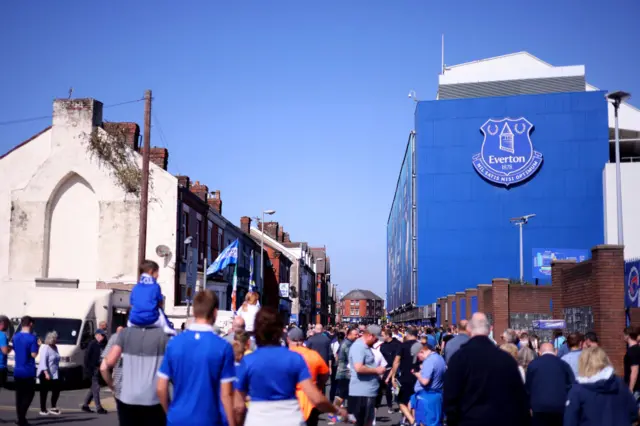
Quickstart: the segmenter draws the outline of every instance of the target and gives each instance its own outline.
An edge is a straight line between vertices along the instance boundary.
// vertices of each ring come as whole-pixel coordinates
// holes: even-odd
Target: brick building
[[[342,322],[377,324],[384,314],[384,303],[383,299],[372,292],[368,290],[363,290],[357,289],[349,292],[340,300],[341,310]]]

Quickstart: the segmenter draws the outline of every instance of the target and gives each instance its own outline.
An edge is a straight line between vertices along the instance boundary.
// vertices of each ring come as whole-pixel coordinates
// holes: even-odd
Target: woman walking
[[[283,326],[282,319],[275,309],[266,307],[259,310],[255,319],[255,336],[258,349],[252,353],[244,356],[236,370],[237,377],[234,406],[237,424],[248,426],[300,426],[304,421],[299,402],[296,397],[296,386],[304,393],[315,408],[320,412],[339,413],[346,416],[346,411],[332,405],[313,382],[304,358],[299,354],[280,345]],[[245,403],[247,396],[251,402],[247,411]]]
[[[245,301],[241,307],[238,311],[238,315],[245,320],[245,328],[248,333],[252,334],[254,331],[254,326],[256,315],[260,308],[259,303],[259,298],[258,293],[254,292],[248,292],[245,297]]]
[[[44,344],[40,347],[39,354],[39,363],[37,373],[40,383],[40,405],[41,409],[39,415],[44,416],[51,414],[54,415],[60,415],[60,411],[57,407],[57,403],[60,395],[59,376],[59,370],[60,356],[56,345],[58,336],[56,331],[47,333]],[[47,410],[47,395],[51,391],[51,409]]]
[[[604,350],[599,347],[592,347],[582,351],[578,363],[578,372],[577,383],[574,384],[569,392],[564,414],[564,426],[628,426],[638,419],[638,410],[635,399],[621,378],[615,376],[613,368],[609,359]]]

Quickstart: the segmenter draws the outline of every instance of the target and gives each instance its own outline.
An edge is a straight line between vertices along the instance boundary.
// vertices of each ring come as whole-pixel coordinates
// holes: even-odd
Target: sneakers
[[[49,415],[49,412],[47,411],[42,411],[42,409],[39,413],[40,416],[45,416]]]
[[[82,411],[85,412],[89,413],[93,413],[93,412],[89,406],[85,405],[84,404],[81,408]]]
[[[105,415],[103,414],[108,414],[108,411],[101,407],[97,409],[96,413],[98,414]]]
[[[393,414],[396,412],[392,409],[388,409],[388,414]]]
[[[57,408],[52,408],[48,410],[48,414],[55,415],[60,415],[61,413],[61,411]]]

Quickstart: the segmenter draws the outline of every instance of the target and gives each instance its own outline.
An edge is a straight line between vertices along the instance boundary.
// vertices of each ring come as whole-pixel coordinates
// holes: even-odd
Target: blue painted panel
[[[519,230],[509,222],[509,218],[533,213],[537,215],[524,227],[524,254],[536,247],[590,248],[604,242],[604,221],[602,171],[609,157],[607,104],[602,92],[571,93],[419,102],[415,114],[416,139],[415,144],[417,251],[416,256],[418,304],[423,305],[434,302],[437,298],[485,283],[496,277],[518,278],[519,272]],[[524,117],[532,123],[531,139],[534,149],[543,155],[543,163],[537,173],[524,183],[507,188],[493,185],[478,175],[472,164],[472,156],[480,151],[484,137],[479,129],[490,118],[501,119],[506,117],[516,118]],[[531,281],[533,277],[532,261],[525,261],[525,279]]]
[[[452,305],[451,320],[451,324],[456,324],[457,322],[456,309],[456,305],[457,305],[456,301],[452,301],[451,307]]]
[[[462,298],[464,299],[460,299],[460,320],[464,320],[467,319],[466,312],[466,299]]]
[[[471,299],[471,312],[472,314],[476,312],[478,312],[478,307],[477,296],[472,296]]]
[[[438,305],[436,305],[436,326],[439,327],[440,327],[442,323],[441,320],[441,307],[438,303]]]

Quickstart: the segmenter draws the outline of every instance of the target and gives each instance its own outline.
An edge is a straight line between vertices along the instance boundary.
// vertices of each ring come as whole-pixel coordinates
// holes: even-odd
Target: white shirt
[[[371,349],[373,353],[374,357],[374,360],[376,367],[381,366],[386,368],[387,367],[387,363],[379,348],[380,348],[382,342],[377,342]]]
[[[260,307],[256,305],[252,305],[248,304],[247,307],[247,311],[244,311],[244,307],[241,307],[238,311],[239,316],[244,319],[245,323],[245,330],[248,332],[253,332],[254,330],[255,319],[256,315],[260,308]]]

